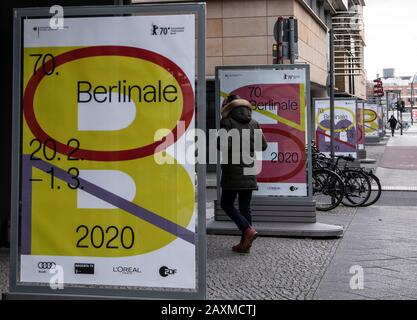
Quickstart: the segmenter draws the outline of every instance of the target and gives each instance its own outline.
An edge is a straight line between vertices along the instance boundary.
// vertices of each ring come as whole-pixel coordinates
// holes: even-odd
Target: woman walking
[[[398,122],[397,119],[393,116],[395,115],[391,115],[390,119],[388,121],[389,125],[390,123],[391,132],[392,136],[394,136],[395,130]]]
[[[254,161],[250,164],[245,163],[244,159],[243,150],[250,150],[250,157],[255,161],[255,151],[264,151],[267,147],[267,143],[265,138],[257,121],[252,119],[252,106],[247,100],[243,99],[236,95],[232,95],[227,98],[221,112],[222,117],[220,125],[228,134],[232,129],[239,133],[239,146],[234,145],[233,138],[229,134],[226,147],[221,149],[223,155],[227,154],[227,163],[222,163],[222,170],[221,185],[222,189],[221,200],[221,207],[237,226],[242,234],[240,243],[232,247],[233,251],[241,253],[249,253],[251,246],[257,235],[256,230],[252,227],[251,204],[252,192],[257,189],[257,183],[255,174],[247,174],[247,171],[255,165]],[[255,146],[255,129],[262,135],[262,146]],[[235,208],[234,202],[238,196],[239,210]],[[233,158],[234,155],[236,160],[236,151],[239,159],[238,163],[234,163]],[[246,130],[246,135],[250,139],[244,139],[245,135],[244,130]]]

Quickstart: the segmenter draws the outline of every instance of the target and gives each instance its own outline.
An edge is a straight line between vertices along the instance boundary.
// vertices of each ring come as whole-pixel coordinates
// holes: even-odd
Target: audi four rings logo
[[[37,266],[39,267],[37,268],[43,270],[48,269],[52,269],[56,267],[56,263],[54,262],[39,262]]]

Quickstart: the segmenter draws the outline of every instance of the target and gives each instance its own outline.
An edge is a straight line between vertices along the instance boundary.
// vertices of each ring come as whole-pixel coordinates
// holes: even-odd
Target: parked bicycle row
[[[369,206],[376,203],[379,199],[382,191],[381,184],[377,176],[374,174],[372,169],[366,169],[362,167],[355,167],[351,165],[354,161],[354,157],[340,156],[335,156],[334,160],[319,152],[313,143],[312,150],[312,165],[313,187],[313,197],[316,202],[316,209],[320,211],[328,211],[334,209],[341,203],[346,206],[351,207],[360,207]],[[340,163],[342,159],[345,163]]]

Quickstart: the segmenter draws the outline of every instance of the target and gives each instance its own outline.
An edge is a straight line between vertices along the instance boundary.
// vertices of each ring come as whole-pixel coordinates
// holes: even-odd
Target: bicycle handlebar
[[[346,160],[344,161],[353,162],[355,160],[351,155],[347,156],[335,156],[336,158]]]

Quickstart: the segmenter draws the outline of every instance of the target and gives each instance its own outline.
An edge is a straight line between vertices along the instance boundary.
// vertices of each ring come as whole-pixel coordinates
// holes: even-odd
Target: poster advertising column
[[[228,67],[216,69],[219,86],[219,105],[221,106],[224,100],[228,95],[235,94],[249,101],[253,107],[252,117],[260,124],[268,143],[268,148],[261,154],[262,160],[262,168],[257,177],[259,189],[253,195],[258,196],[306,197],[308,193],[308,179],[306,154],[307,130],[307,108],[306,104],[308,87],[308,80],[306,66],[295,67],[291,66],[283,68],[269,69],[265,68],[261,69],[255,67],[247,69],[239,68],[234,69]]]
[[[159,289],[169,295],[173,289],[202,297],[201,288],[206,285],[198,280],[201,265],[197,258],[201,237],[197,236],[197,222],[203,213],[196,202],[196,164],[181,160],[186,153],[194,152],[194,139],[186,139],[196,126],[195,105],[196,101],[195,78],[196,61],[196,17],[203,20],[204,5],[178,6],[147,6],[146,15],[141,15],[141,6],[111,8],[120,13],[136,13],[136,15],[102,16],[83,16],[83,9],[72,10],[78,17],[66,17],[62,29],[52,30],[49,19],[28,18],[22,11],[22,60],[21,167],[21,247],[18,277],[20,282],[48,288],[54,276],[65,289],[105,286],[116,289],[123,286],[133,289],[118,294],[134,295],[152,290],[148,296],[157,295]],[[198,37],[204,39],[204,30],[200,26]],[[106,8],[97,8],[97,13],[107,14]]]
[[[387,111],[388,109],[387,104],[383,104],[382,107],[382,115],[381,113],[382,123],[383,135],[387,134],[386,133],[386,124],[388,119],[387,118]]]
[[[358,139],[357,118],[357,103],[356,99],[335,99],[335,110],[334,129],[335,139],[334,141],[335,155],[350,156],[357,158]],[[315,111],[316,139],[316,144],[319,150],[326,155],[330,155],[330,143],[331,139],[330,132],[330,99],[326,98],[327,99],[314,99]]]
[[[364,117],[365,133],[365,137],[374,138],[378,138],[379,136],[378,107],[376,104],[372,104],[366,103],[364,107]]]
[[[378,111],[378,132],[381,138],[384,135],[383,128],[384,127],[383,122],[384,117],[383,110],[383,106],[381,105],[377,105]]]
[[[357,125],[358,143],[358,150],[364,150],[365,148],[365,144],[364,146],[365,141],[364,122],[364,103],[362,102],[358,102],[357,115],[357,119],[358,127]]]

